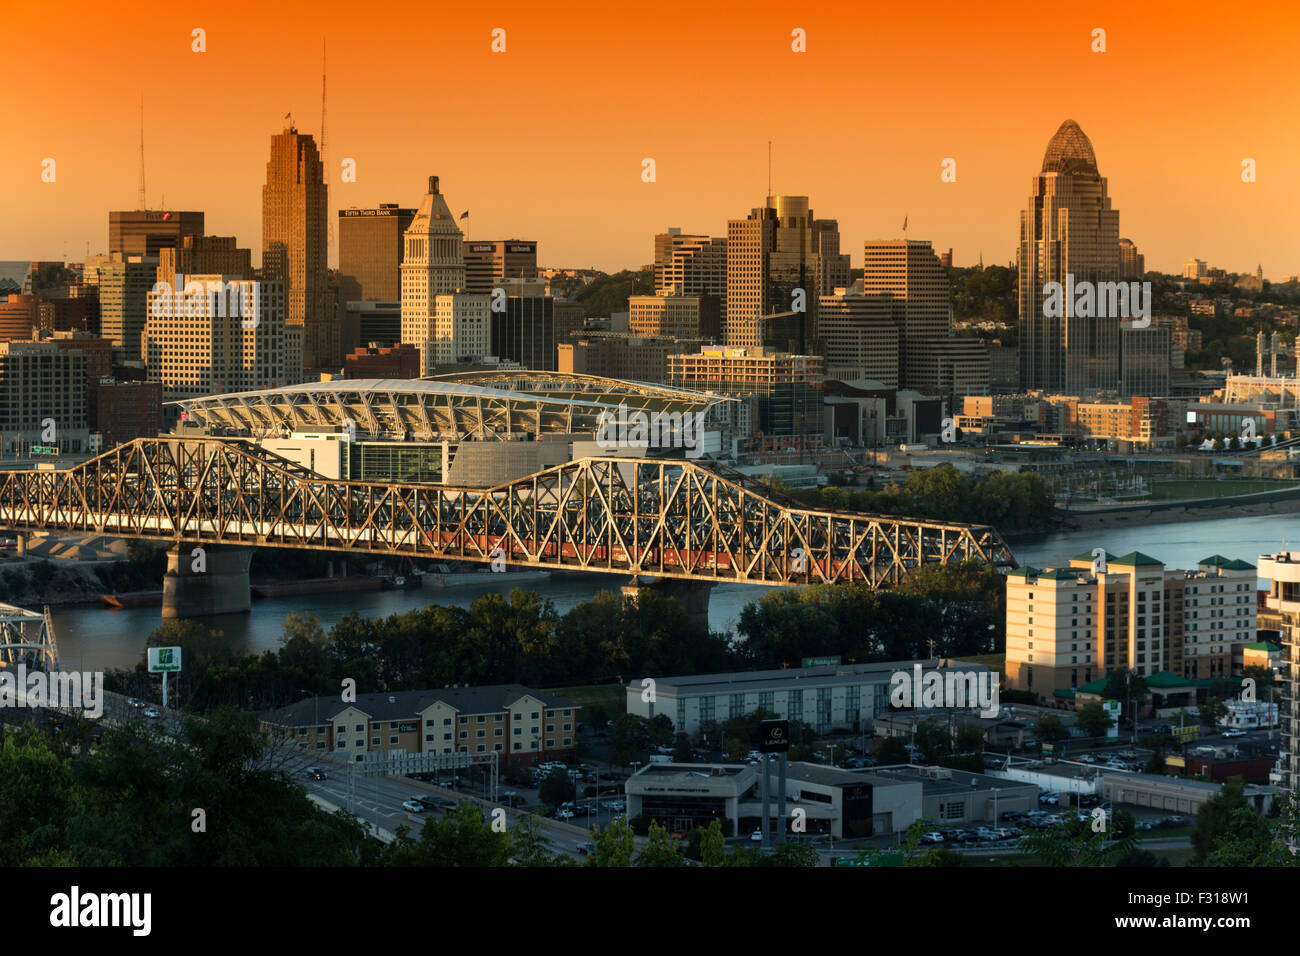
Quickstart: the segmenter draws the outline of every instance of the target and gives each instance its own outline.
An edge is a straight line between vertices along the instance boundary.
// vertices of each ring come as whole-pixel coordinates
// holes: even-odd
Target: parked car
[[[754,842],[761,842],[763,838],[762,829],[757,829],[752,832],[750,839]]]
[[[573,809],[563,807],[558,809],[555,814],[556,818],[561,819],[574,819],[575,813]]]
[[[1091,754],[1086,753],[1079,755],[1077,759],[1081,762],[1088,763],[1096,763],[1096,758]]]
[[[931,831],[921,834],[920,842],[927,844],[940,844],[944,842],[944,837],[943,833],[936,831]]]
[[[981,826],[976,829],[976,838],[981,841],[995,841],[1000,839],[998,832],[990,827]]]
[[[157,719],[161,716],[159,711],[151,707],[144,709],[144,716],[149,719]]]
[[[1048,805],[1058,805],[1060,799],[1058,794],[1054,792],[1049,792],[1040,795],[1039,802]]]

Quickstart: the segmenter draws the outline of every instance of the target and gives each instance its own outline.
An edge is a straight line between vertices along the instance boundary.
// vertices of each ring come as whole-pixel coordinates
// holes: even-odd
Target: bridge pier
[[[194,554],[196,546],[182,543],[171,548],[168,553],[168,565],[164,576],[162,619],[177,619],[247,611],[251,610],[249,571],[252,549],[236,546],[204,545],[200,555]]]
[[[703,628],[707,631],[709,627],[709,606],[710,594],[716,582],[671,578],[660,578],[651,583],[643,582],[638,577],[634,577],[621,588],[623,596],[635,598],[643,591],[652,590],[664,596],[676,599],[682,606],[692,624]]]

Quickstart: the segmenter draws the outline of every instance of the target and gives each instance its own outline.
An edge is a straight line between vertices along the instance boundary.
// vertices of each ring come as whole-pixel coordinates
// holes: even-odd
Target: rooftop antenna
[[[144,133],[143,96],[141,93],[140,104],[140,171],[138,191],[139,210],[147,210],[146,196]]]
[[[771,180],[772,166],[772,143],[770,139],[768,142],[768,179],[767,194],[770,198],[772,194]]]
[[[322,36],[322,94],[321,117],[320,146],[320,155],[322,166],[323,182],[328,185],[329,175],[326,158],[326,41]],[[328,212],[328,190],[326,190],[327,258],[328,263],[329,251],[333,244],[334,240],[333,222]]]

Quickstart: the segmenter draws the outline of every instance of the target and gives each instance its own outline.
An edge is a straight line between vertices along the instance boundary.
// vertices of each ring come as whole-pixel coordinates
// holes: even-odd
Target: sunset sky
[[[140,95],[144,96],[148,206],[206,211],[208,234],[233,235],[260,258],[260,192],[271,140],[291,110],[299,131],[320,133],[322,37],[328,44],[328,140],[331,210],[389,202],[418,206],[428,174],[437,174],[453,211],[470,210],[468,237],[537,239],[541,266],[619,269],[650,262],[653,234],[668,227],[725,236],[727,218],[743,218],[767,193],[767,142],[773,141],[773,192],[808,195],[817,216],[839,219],[843,248],[860,267],[863,239],[908,237],[953,249],[956,265],[1014,261],[1019,216],[1048,140],[1064,119],[1075,119],[1091,139],[1122,226],[1154,270],[1175,271],[1192,255],[1229,270],[1300,274],[1300,69],[1300,11],[1292,0],[1213,5],[1196,3],[980,4],[770,3],[541,3],[241,2],[183,5],[7,0],[0,87],[8,93],[9,119],[0,151],[0,259],[71,259],[106,250],[108,210],[138,207]],[[357,183],[338,181],[343,158],[356,159]],[[957,160],[957,183],[939,181],[944,157]],[[1091,53],[1091,30],[1106,29],[1107,53]],[[1258,162],[1258,183],[1241,182],[1244,157]],[[494,27],[506,29],[506,53],[489,50]],[[794,28],[807,31],[807,53],[790,51]],[[195,27],[206,29],[207,53],[190,51]],[[657,182],[641,182],[644,157],[656,160]],[[57,162],[57,182],[41,183],[45,157]]]

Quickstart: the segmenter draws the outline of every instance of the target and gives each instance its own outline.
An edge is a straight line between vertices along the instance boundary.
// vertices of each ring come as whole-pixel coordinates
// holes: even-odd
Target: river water
[[[277,648],[283,619],[292,611],[315,614],[326,629],[353,610],[365,617],[383,617],[433,603],[467,606],[482,593],[517,588],[537,591],[563,613],[603,588],[616,589],[625,578],[551,580],[546,574],[512,576],[507,581],[475,580],[477,574],[443,588],[403,591],[369,591],[254,600],[251,612],[201,619],[209,626],[223,630],[237,653],[256,653]],[[1102,546],[1114,556],[1138,550],[1164,561],[1167,567],[1188,568],[1212,553],[1257,563],[1259,555],[1278,551],[1286,537],[1293,546],[1300,544],[1300,516],[1283,515],[1242,517],[1131,528],[1064,532],[1010,543],[1017,562],[1041,567],[1065,565],[1070,557]],[[87,606],[52,610],[63,667],[94,670],[134,666],[141,658],[148,634],[162,622],[159,607],[115,610]],[[733,631],[744,605],[759,599],[769,588],[751,585],[721,584],[710,595],[710,624],[713,630]]]

